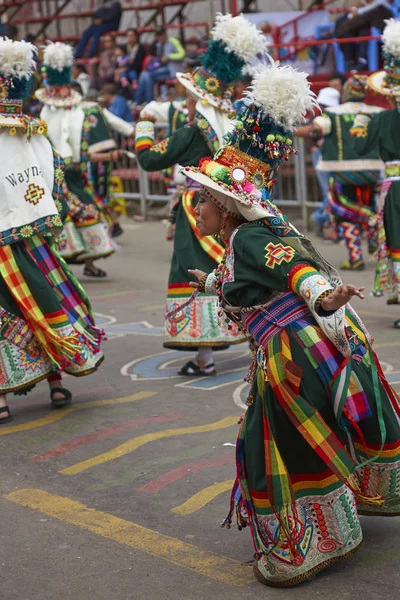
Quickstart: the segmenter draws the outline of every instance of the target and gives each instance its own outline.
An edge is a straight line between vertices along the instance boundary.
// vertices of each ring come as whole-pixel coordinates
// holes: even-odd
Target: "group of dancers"
[[[339,238],[344,240],[348,253],[348,259],[341,265],[341,269],[358,271],[366,268],[362,247],[362,235],[366,235],[369,253],[377,258],[376,274],[372,289],[374,296],[386,296],[387,304],[399,304],[400,290],[400,243],[397,226],[400,215],[399,176],[397,133],[400,121],[399,113],[400,99],[400,53],[398,43],[400,32],[400,23],[391,18],[387,23],[382,36],[384,69],[369,76],[353,73],[345,84],[341,96],[333,89],[331,94],[321,94],[328,99],[323,113],[315,118],[309,126],[300,128],[299,135],[309,134],[322,141],[321,158],[316,166],[318,175],[329,174],[329,185],[327,211],[336,226]],[[387,108],[366,104],[364,100],[369,89],[386,100]],[[400,320],[395,320],[394,327],[400,327]]]
[[[362,544],[361,516],[400,516],[400,400],[387,381],[372,346],[371,337],[349,301],[363,296],[363,288],[343,284],[338,272],[324,259],[312,242],[291,224],[272,201],[277,169],[296,152],[294,131],[317,106],[305,73],[268,61],[255,67],[250,87],[235,112],[232,102],[233,85],[264,50],[264,37],[242,16],[218,15],[201,65],[193,73],[177,75],[187,92],[186,107],[173,107],[188,120],[161,142],[155,143],[153,110],[144,110],[135,130],[136,156],[144,170],[174,169],[183,182],[182,192],[171,217],[175,224],[174,248],[168,287],[165,333],[165,347],[198,351],[180,370],[182,377],[211,376],[216,372],[212,352],[246,340],[254,352],[249,372],[248,408],[241,421],[236,449],[237,474],[225,527],[229,527],[235,517],[239,528],[249,527],[255,550],[254,573],[266,585],[284,587],[300,583],[331,564],[348,557]],[[48,378],[54,407],[71,402],[71,393],[62,387],[61,374],[83,375],[94,371],[102,361],[102,332],[96,327],[87,295],[67,265],[67,260],[84,262],[87,275],[100,275],[92,261],[114,252],[106,206],[96,192],[96,164],[111,162],[116,154],[105,114],[96,104],[85,106],[70,84],[71,52],[61,44],[48,45],[44,54],[44,88],[36,94],[44,104],[40,120],[22,114],[22,100],[28,95],[37,50],[29,44],[0,39],[0,131],[3,160],[0,249],[0,424],[12,419],[5,394],[25,392],[42,379]],[[396,249],[396,220],[400,198],[396,138],[400,117],[397,105],[391,110],[374,113],[359,112],[352,121],[352,132],[360,155],[376,146],[385,165],[378,243],[381,288],[400,286],[400,251]],[[370,81],[396,102],[400,94],[400,57],[389,43],[398,24],[390,21],[384,34],[385,70]],[[360,212],[359,196],[352,197],[345,181],[333,178],[342,223],[352,223],[353,213]],[[340,112],[328,119],[338,128]],[[326,119],[320,128],[327,133]]]

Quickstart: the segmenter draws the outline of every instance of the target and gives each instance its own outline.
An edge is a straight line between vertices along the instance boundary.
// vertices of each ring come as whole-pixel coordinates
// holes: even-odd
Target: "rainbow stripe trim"
[[[295,293],[300,295],[300,289],[303,282],[310,277],[317,275],[319,275],[318,271],[309,265],[307,264],[298,264],[292,268],[289,274],[289,288]]]
[[[390,256],[392,260],[396,262],[400,262],[400,250],[396,249],[390,249]]]
[[[146,138],[137,139],[135,143],[135,148],[136,152],[142,151],[151,148],[153,145],[153,139],[145,137]]]
[[[192,190],[185,191],[182,196],[182,204],[187,218],[191,228],[200,245],[210,258],[214,260],[217,264],[221,263],[225,254],[225,249],[211,236],[201,236],[201,235],[196,225],[196,221],[194,211],[193,202],[195,193],[196,192]]]
[[[168,285],[168,298],[173,297],[187,297],[191,296],[194,291],[194,287],[193,289],[188,283],[174,283]]]

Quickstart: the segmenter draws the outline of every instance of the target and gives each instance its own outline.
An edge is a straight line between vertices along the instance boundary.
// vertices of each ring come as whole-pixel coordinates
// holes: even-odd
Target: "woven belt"
[[[310,314],[309,309],[303,299],[291,292],[275,293],[270,300],[261,306],[255,307],[251,310],[248,309],[242,312],[241,317],[242,323],[248,332],[259,345],[264,345],[277,333],[283,328],[289,325],[300,318]]]

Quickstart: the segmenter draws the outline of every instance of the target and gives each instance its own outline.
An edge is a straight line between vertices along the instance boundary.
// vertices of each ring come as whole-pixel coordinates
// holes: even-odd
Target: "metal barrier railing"
[[[296,138],[296,145],[298,153],[282,166],[276,177],[275,193],[274,202],[280,207],[294,207],[300,209],[303,226],[307,225],[308,210],[320,206],[320,194],[314,171],[311,164],[311,156],[306,150],[306,144],[304,138]],[[113,170],[113,174],[121,178],[124,185],[125,192],[113,192],[114,196],[140,202],[140,215],[145,219],[147,218],[149,205],[155,203],[167,204],[171,198],[171,194],[167,192],[167,187],[161,173],[149,173],[141,169],[130,151],[128,155],[123,156]],[[118,147],[127,149],[132,146],[133,139],[117,135]],[[156,131],[167,130],[168,123],[156,124]]]

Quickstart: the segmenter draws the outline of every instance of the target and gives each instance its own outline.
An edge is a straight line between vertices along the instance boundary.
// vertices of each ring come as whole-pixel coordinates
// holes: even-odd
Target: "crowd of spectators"
[[[84,31],[75,48],[76,63],[73,67],[72,74],[75,82],[79,85],[84,97],[100,97],[110,110],[128,121],[132,119],[132,112],[139,112],[141,107],[156,98],[167,99],[168,86],[172,86],[177,72],[191,70],[199,64],[202,51],[208,40],[193,38],[186,42],[184,47],[178,38],[168,34],[167,29],[161,26],[155,28],[152,43],[142,42],[138,33],[134,28],[128,28],[123,37],[119,34],[122,9],[120,0],[103,0],[93,13],[90,25]],[[346,13],[342,14],[333,26],[331,35],[338,38],[355,37],[369,34],[372,27],[382,32],[384,25],[384,20],[392,16],[391,0],[360,0],[360,5],[349,6]],[[367,44],[342,43],[341,47],[345,57],[347,70],[355,69],[362,70],[366,63],[366,52]],[[265,37],[267,48],[276,41],[276,25],[263,21],[259,26]],[[0,22],[0,35],[6,35],[14,40],[19,36],[16,26],[6,22],[3,16]],[[247,86],[247,80],[238,82],[239,87]]]

